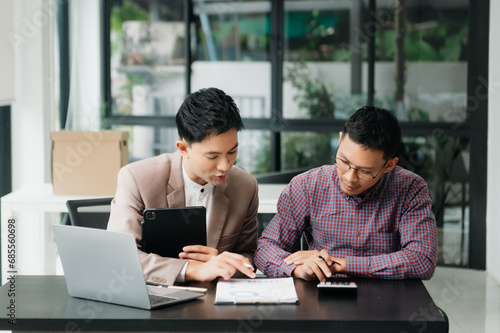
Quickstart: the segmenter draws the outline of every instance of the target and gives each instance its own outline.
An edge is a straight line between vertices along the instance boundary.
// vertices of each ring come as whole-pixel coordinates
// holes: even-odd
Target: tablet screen
[[[158,208],[144,210],[144,220],[142,223],[142,249],[144,252],[157,254],[163,257],[177,258],[183,247],[189,245],[206,245],[206,211],[205,207],[197,206],[192,207]]]

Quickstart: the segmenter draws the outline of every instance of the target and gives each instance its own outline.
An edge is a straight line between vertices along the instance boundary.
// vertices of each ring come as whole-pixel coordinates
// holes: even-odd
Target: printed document
[[[217,283],[215,304],[246,304],[267,303],[272,304],[297,303],[298,300],[292,276],[287,278],[233,279],[225,281],[220,281]]]

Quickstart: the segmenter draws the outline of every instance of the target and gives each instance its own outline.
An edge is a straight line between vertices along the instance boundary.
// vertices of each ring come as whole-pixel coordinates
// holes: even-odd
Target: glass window
[[[261,1],[212,1],[203,3],[195,2],[193,10],[195,15],[194,19],[196,28],[196,55],[192,65],[192,72],[191,81],[192,91],[212,86],[223,90],[234,99],[240,110],[241,117],[245,119],[269,119],[271,115],[271,69],[269,59],[270,21],[270,3]],[[263,152],[269,153],[269,131],[252,128],[248,128],[239,133],[239,152],[236,164],[251,172],[269,172],[269,155],[264,157]]]
[[[185,35],[185,30],[183,20],[183,0],[122,0],[112,7],[111,14],[111,30],[110,34],[111,44],[111,79],[112,113],[122,115],[136,115],[140,116],[172,114],[178,106],[177,101],[182,100],[185,95],[184,89],[185,85],[184,69],[185,59],[183,46]]]
[[[469,140],[464,138],[443,136],[441,137],[403,137],[404,149],[400,157],[399,165],[420,175],[426,180],[433,205],[432,209],[437,222],[439,251],[438,264],[468,266],[469,211],[469,153],[470,149]]]
[[[269,171],[270,149],[270,132],[263,130],[243,130],[239,132],[238,138],[239,142],[238,155],[235,165],[236,165],[248,171],[253,174],[261,174]]]
[[[285,44],[285,60],[283,67],[285,79],[283,83],[283,114],[285,118],[304,119],[324,118],[329,119],[344,119],[351,110],[347,108],[353,99],[359,101],[367,98],[361,94],[361,71],[353,77],[352,64],[356,63],[361,70],[361,56],[351,56],[351,35],[356,26],[360,24],[360,17],[354,14],[360,13],[361,3],[357,1],[285,1],[285,12],[284,36]]]
[[[380,99],[390,101],[390,109],[395,111],[400,121],[423,122],[464,122],[466,117],[467,89],[468,2],[460,1],[451,6],[438,2],[417,2],[406,2],[406,6],[396,7],[381,6],[370,16],[376,29],[376,75],[376,94]],[[366,24],[365,32],[371,31]],[[400,34],[405,37],[397,39]]]
[[[311,168],[333,163],[332,158],[338,146],[338,134],[314,132],[283,132],[282,137],[281,152],[282,170],[289,170]]]
[[[373,98],[373,105],[391,110],[395,113],[403,129],[405,149],[399,164],[423,176],[428,185],[439,230],[439,264],[465,266],[469,264],[468,252],[469,224],[469,134],[466,120],[467,94],[469,19],[469,1],[459,0],[450,2],[405,1],[406,7],[395,7],[396,1],[377,0],[375,11],[368,8],[369,2],[358,0],[284,0],[282,48],[283,64],[283,77],[271,77],[278,72],[271,66],[282,58],[270,51],[275,49],[271,10],[281,6],[271,6],[271,1],[228,1],[218,0],[194,1],[190,33],[193,59],[190,78],[185,73],[183,0],[124,0],[114,2],[111,17],[111,73],[114,125],[130,130],[130,150],[136,158],[143,158],[175,150],[176,131],[173,117],[184,98],[188,80],[192,91],[208,87],[218,87],[233,97],[240,110],[246,127],[239,135],[239,153],[236,164],[254,174],[283,170],[305,169],[331,163],[338,141],[338,133],[349,116]],[[367,52],[370,39],[375,42],[375,58],[371,63]],[[374,96],[368,96],[368,84],[372,80],[370,68],[374,68]],[[282,102],[273,100],[272,92],[282,89]],[[426,136],[433,132],[448,134],[438,137]],[[121,115],[130,126],[120,126]]]
[[[240,1],[222,1],[194,2],[194,11],[196,18],[197,31],[196,54],[196,59],[206,61],[269,61],[270,19],[269,4],[264,1]]]

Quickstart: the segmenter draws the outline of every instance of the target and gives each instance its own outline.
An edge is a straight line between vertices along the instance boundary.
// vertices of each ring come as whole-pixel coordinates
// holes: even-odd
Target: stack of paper
[[[225,281],[218,281],[216,292],[215,304],[244,304],[267,303],[273,304],[288,303],[297,303],[298,299],[294,285],[293,278],[289,278],[255,279],[232,279]]]

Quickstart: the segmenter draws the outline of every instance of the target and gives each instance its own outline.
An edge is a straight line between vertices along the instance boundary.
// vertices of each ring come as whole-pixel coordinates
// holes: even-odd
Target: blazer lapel
[[[183,178],[182,173],[182,155],[177,151],[171,155],[172,157],[170,170],[170,174],[167,186],[167,194],[166,199],[167,203],[167,207],[185,207],[185,194]]]
[[[207,245],[211,247],[217,248],[218,243],[225,223],[229,208],[230,203],[230,199],[226,196],[224,192],[230,179],[229,176],[224,184],[215,188],[214,193],[211,214],[209,220],[207,232]]]

